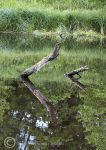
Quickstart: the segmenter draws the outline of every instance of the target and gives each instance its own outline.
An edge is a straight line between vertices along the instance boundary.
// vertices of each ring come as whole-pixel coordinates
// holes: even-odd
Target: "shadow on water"
[[[60,100],[56,105],[58,108],[58,112],[56,116],[56,122],[55,126],[52,124],[50,116],[46,110],[34,96],[28,92],[28,91],[23,85],[21,82],[13,81],[9,81],[11,82],[6,82],[7,86],[11,87],[13,89],[11,89],[7,99],[7,103],[8,101],[10,106],[10,111],[5,112],[3,123],[1,127],[1,135],[4,139],[7,137],[14,137],[16,141],[15,149],[16,148],[17,148],[21,150],[28,149],[48,149],[58,149],[58,150],[62,149],[66,149],[67,150],[71,148],[73,150],[91,149],[95,149],[95,147],[87,143],[86,139],[85,138],[85,130],[83,127],[82,122],[79,122],[77,118],[80,114],[79,109],[79,105],[83,105],[83,103],[79,97],[74,96],[70,98],[66,98],[64,102]],[[2,149],[4,148],[2,142]]]

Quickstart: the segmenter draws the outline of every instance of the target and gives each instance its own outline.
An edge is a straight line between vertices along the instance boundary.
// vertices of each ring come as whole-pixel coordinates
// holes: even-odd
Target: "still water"
[[[76,87],[73,87],[67,80],[61,81],[62,78],[58,81],[51,77],[49,81],[49,79],[39,81],[38,87],[42,93],[47,94],[48,99],[52,97],[56,100],[54,104],[57,112],[55,116],[55,123],[52,122],[52,118],[50,114],[37,98],[35,98],[19,78],[1,78],[0,81],[1,86],[0,89],[0,139],[0,150],[6,150],[10,149],[17,150],[77,150],[106,150],[106,76],[106,59],[99,56],[91,62],[92,73],[88,73],[87,83],[88,87],[86,92],[83,92]],[[35,51],[40,49],[42,54],[42,48],[47,47],[51,48],[56,43],[56,39],[53,37],[37,37],[30,35],[23,35],[1,34],[0,40],[0,49],[6,51],[17,51],[22,50],[24,55],[24,51]],[[105,55],[106,53],[106,44],[105,39],[97,39],[90,41],[78,41],[78,39],[67,39],[66,43],[63,46],[67,53],[72,49],[90,49],[92,52],[96,47],[98,55],[102,53]],[[83,58],[80,63],[83,64]],[[68,91],[65,96],[65,91]],[[52,75],[56,76],[55,73]],[[0,61],[0,66],[2,63]]]

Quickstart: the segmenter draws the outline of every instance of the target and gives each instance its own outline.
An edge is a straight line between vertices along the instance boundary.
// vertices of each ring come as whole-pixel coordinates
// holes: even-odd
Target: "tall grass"
[[[105,10],[91,10],[93,11],[87,10],[83,10],[67,11],[59,12],[61,11],[45,10],[41,10],[37,9],[33,10],[26,10],[4,9],[0,9],[0,31],[24,31],[29,32],[40,29],[44,29],[48,31],[52,30],[52,31],[59,27],[62,24],[68,28],[71,26],[71,29],[75,29],[73,30],[80,29],[86,30],[88,29],[92,29],[103,34],[105,34],[106,30],[106,14]]]
[[[72,26],[74,27],[72,28],[81,28],[86,30],[88,29],[92,29],[96,31],[101,32],[102,24],[103,26],[103,32],[106,32],[106,15],[105,10],[101,10],[103,9],[99,10],[77,10],[67,13],[66,18],[67,18],[65,22],[69,21],[68,22],[68,26],[70,24]]]
[[[92,0],[94,1],[90,0],[8,0],[10,1],[6,0],[1,0],[0,3],[0,7],[6,7],[4,8],[8,7],[11,8],[9,7],[16,8],[32,8],[40,6],[41,7],[50,7],[54,9],[62,10],[71,9],[95,9],[102,8],[106,5],[106,1],[104,0]]]

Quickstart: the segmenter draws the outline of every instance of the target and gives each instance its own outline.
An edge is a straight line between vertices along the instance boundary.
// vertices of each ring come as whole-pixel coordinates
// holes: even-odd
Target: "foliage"
[[[102,67],[100,71],[100,66],[105,66],[106,60],[105,62],[105,58],[104,51],[92,49],[76,49],[76,51],[74,47],[74,49],[70,49],[70,51],[65,49],[62,50],[61,59],[53,62],[38,73],[36,75],[36,79],[34,75],[31,78],[39,87],[48,97],[51,96],[50,100],[51,99],[52,99],[56,100],[61,98],[61,96],[63,100],[66,96],[70,96],[69,94],[71,89],[70,85],[69,80],[64,77],[64,73],[69,72],[72,70],[81,66],[87,65],[91,67],[93,73],[89,72],[88,72],[85,79],[86,83],[92,83],[96,75],[97,81],[96,79],[95,84],[99,85],[99,82],[104,85],[104,79],[102,82],[102,77],[105,73],[105,70],[103,73]],[[7,79],[10,78],[19,78],[22,71],[29,66],[30,66],[36,63],[51,52],[52,48],[50,49],[43,49],[41,54],[41,50],[35,51],[9,51],[5,50],[0,52],[0,56],[2,56],[0,60],[1,70],[1,75],[0,73],[1,78]],[[56,93],[55,91],[55,84],[57,88]],[[66,93],[66,89],[68,89],[67,91]],[[70,68],[71,65],[71,70]]]
[[[35,30],[44,30],[50,31],[50,30],[54,31],[62,24],[68,28],[72,27],[71,28],[71,30],[81,29],[86,30],[92,29],[96,31],[102,33],[100,34],[105,34],[106,30],[106,14],[105,9],[92,10],[79,10],[81,9],[75,10],[68,10],[60,12],[61,11],[56,11],[49,9],[50,10],[44,9],[46,10],[42,9],[26,9],[15,9],[13,8],[3,9],[4,8],[0,9],[0,21],[1,19],[0,26],[0,31],[20,31],[31,32]]]
[[[3,119],[4,114],[6,110],[9,110],[10,106],[9,108],[9,103],[6,103],[8,102],[4,99],[0,99],[0,125],[2,125]]]
[[[90,149],[105,150],[106,144],[106,115],[105,111],[106,99],[106,64],[105,39],[99,39],[96,41],[95,35],[99,36],[98,32],[104,35],[106,32],[106,1],[104,0],[30,0],[13,0],[9,1],[5,0],[0,0],[0,31],[6,32],[10,32],[14,35],[3,34],[0,40],[1,47],[0,48],[0,66],[1,70],[0,75],[0,128],[2,132],[0,134],[0,146],[3,150],[3,139],[5,135],[13,136],[16,137],[16,132],[25,126],[29,126],[31,132],[35,134],[41,143],[46,143],[45,149],[57,149],[57,145],[59,148],[70,149],[70,144],[73,149]],[[24,114],[28,111],[34,115],[34,119],[41,116],[48,120],[48,116],[46,111],[32,94],[27,89],[20,80],[20,72],[36,63],[51,52],[54,45],[57,41],[61,40],[59,36],[61,32],[67,40],[64,43],[61,52],[61,59],[52,62],[35,75],[31,76],[31,79],[35,84],[48,99],[59,107],[58,118],[58,126],[54,128],[51,125],[48,132],[43,133],[33,125],[20,119],[15,120],[10,117],[11,113],[4,113],[9,110],[17,110]],[[83,74],[81,81],[85,84],[89,85],[85,93],[75,88],[73,89],[71,85],[70,80],[64,77],[64,73],[66,73],[77,68],[86,65],[89,67],[89,71]],[[27,32],[27,34],[16,34],[20,32]],[[85,33],[87,34],[88,38],[85,38]],[[69,35],[71,34],[74,38],[74,39]],[[91,38],[93,34],[93,38]]]

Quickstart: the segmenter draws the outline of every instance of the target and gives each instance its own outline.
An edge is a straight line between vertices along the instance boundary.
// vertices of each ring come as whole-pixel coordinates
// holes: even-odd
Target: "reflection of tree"
[[[9,110],[9,104],[5,101],[7,100],[1,99],[0,102],[0,124],[1,132],[3,132],[3,129],[1,128],[3,124],[3,118],[6,110]],[[0,147],[2,145],[3,137],[0,133]]]
[[[80,113],[78,117],[80,122],[82,122],[82,124],[85,129],[86,136],[86,140],[87,140],[89,144],[91,144],[95,145],[96,149],[101,150],[105,150],[106,144],[106,131],[105,133],[106,127],[106,115],[105,110],[106,110],[105,106],[106,102],[105,104],[105,99],[102,99],[101,94],[100,96],[97,88],[97,90],[93,89],[89,89],[87,92],[87,95],[84,95],[84,105],[83,105],[79,107],[80,111]],[[92,98],[90,97],[91,95],[92,97]]]
[[[6,101],[7,95],[6,91],[8,91],[7,87],[3,85],[2,81],[0,81],[0,148],[3,143],[3,137],[1,133],[2,131],[3,133],[3,128],[2,127],[3,123],[3,119],[5,112],[6,111],[10,109],[10,106],[8,102]],[[4,132],[5,132],[5,131],[4,130]]]
[[[32,145],[36,144],[36,136],[34,136],[30,134],[28,128],[27,130],[24,128],[23,127],[17,135],[16,134],[16,138],[18,145],[18,150],[28,150],[28,145]]]
[[[10,113],[6,114],[4,118],[4,125],[3,123],[4,129],[2,130],[6,132],[6,136],[2,133],[2,137],[12,136],[12,137],[16,137],[16,135],[20,133],[20,129],[22,129],[29,126],[29,130],[28,130],[30,135],[36,136],[37,143],[34,145],[34,149],[30,144],[28,149],[32,149],[31,148],[36,150],[39,146],[43,149],[66,149],[70,149],[70,144],[73,149],[74,150],[79,149],[80,147],[90,150],[88,149],[92,148],[85,140],[84,129],[81,123],[78,122],[76,118],[79,114],[79,105],[84,103],[78,98],[79,97],[74,96],[70,98],[61,101],[61,99],[57,105],[58,110],[57,117],[57,121],[56,119],[57,124],[54,128],[52,125],[51,120],[46,111],[46,109],[36,100],[35,102],[35,97],[29,92],[27,90],[19,81],[19,85],[17,86],[17,90],[12,90],[16,87],[11,88],[11,90],[10,94],[8,98],[8,101],[10,101],[11,110]],[[36,121],[41,117],[44,122],[48,121],[50,123],[46,129],[45,130],[45,131],[36,126]],[[17,117],[13,117],[12,113],[14,112]],[[34,121],[30,122],[31,118]],[[24,116],[25,120],[22,120]]]
[[[75,96],[70,98],[63,101],[59,101],[57,105],[58,110],[57,117],[57,124],[54,129],[51,123],[48,127],[47,130],[44,131],[35,126],[36,120],[41,117],[44,122],[46,121],[50,121],[45,109],[36,101],[34,101],[35,99],[26,88],[24,88],[22,84],[14,81],[11,86],[9,92],[7,91],[9,90],[4,90],[8,95],[7,101],[11,102],[10,103],[11,109],[12,110],[16,112],[16,114],[18,110],[21,113],[17,115],[21,117],[21,119],[9,118],[9,114],[5,114],[4,120],[3,121],[4,110],[1,106],[1,114],[3,113],[2,117],[3,125],[1,129],[1,131],[2,131],[0,136],[1,138],[9,136],[15,137],[17,133],[19,133],[21,129],[25,126],[30,126],[29,132],[31,136],[32,134],[36,136],[38,141],[38,145],[45,148],[46,149],[70,149],[70,145],[72,150],[81,149],[90,149],[95,150],[95,147],[94,147],[88,144],[92,144],[96,145],[97,149],[104,150],[105,144],[105,138],[106,136],[104,131],[105,131],[106,126],[105,121],[105,117],[106,115],[104,114],[105,110],[105,100],[101,100],[101,99],[105,98],[105,96],[103,92],[104,97],[101,94],[100,96],[98,90],[94,93],[91,92],[95,90],[93,89],[91,90],[89,94],[89,99],[85,96],[81,99],[83,100],[84,98],[84,104],[80,106],[81,102],[80,99]],[[3,103],[4,108],[8,108],[8,103],[4,100]],[[31,118],[32,120],[30,124],[30,114],[34,117]],[[81,119],[78,123],[77,118]],[[35,149],[36,150],[36,144],[35,146],[34,145]],[[2,149],[2,145],[0,149]],[[23,118],[24,116],[25,120]]]

